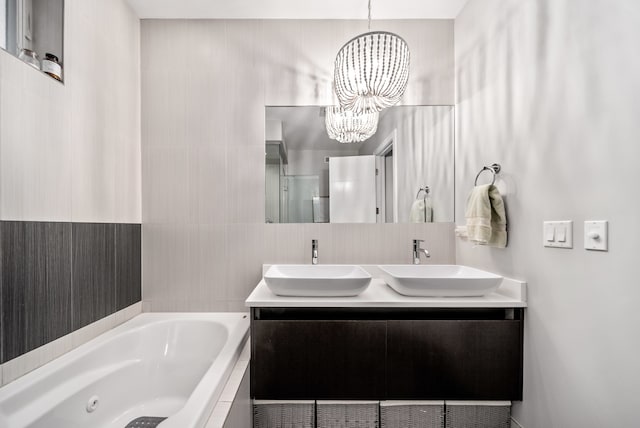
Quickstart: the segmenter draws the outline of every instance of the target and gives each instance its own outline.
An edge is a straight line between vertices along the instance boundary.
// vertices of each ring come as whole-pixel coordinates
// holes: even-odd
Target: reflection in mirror
[[[42,71],[57,80],[62,81],[64,0],[0,0],[0,47],[32,67]]]
[[[328,138],[325,122],[325,107],[311,106],[279,107],[267,106],[266,110],[265,219],[266,223],[379,223],[454,222],[454,117],[453,106],[396,106],[383,110],[380,114],[377,132],[364,142],[344,144]]]

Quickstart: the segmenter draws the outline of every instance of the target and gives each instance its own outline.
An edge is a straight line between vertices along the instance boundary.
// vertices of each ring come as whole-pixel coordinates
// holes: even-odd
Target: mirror
[[[63,40],[64,0],[0,0],[0,47],[32,67],[39,70],[57,80],[62,81],[63,77]]]
[[[381,111],[376,133],[367,140],[356,143],[341,143],[328,137],[325,122],[325,107],[313,106],[267,106],[265,128],[265,222],[270,223],[384,223],[454,222],[454,106],[396,106]]]

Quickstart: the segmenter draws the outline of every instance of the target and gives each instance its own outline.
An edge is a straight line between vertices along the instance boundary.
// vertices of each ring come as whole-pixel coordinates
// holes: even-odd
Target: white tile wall
[[[69,220],[71,212],[71,199],[69,190],[71,186],[71,148],[68,125],[68,116],[64,111],[67,105],[63,94],[64,86],[30,67],[0,49],[0,83],[2,94],[0,112],[0,203],[0,219]]]
[[[241,382],[234,401],[230,409],[226,420],[225,421],[224,428],[244,428],[252,426],[252,409],[250,395],[250,377],[249,370],[247,369]]]
[[[27,66],[4,51],[0,51],[0,209],[0,220],[10,220],[100,222],[141,222],[140,94],[139,21],[124,0],[105,1],[91,0],[67,0],[65,4],[65,28],[64,85]]]
[[[366,21],[266,21],[252,20],[178,21],[150,20],[141,23],[143,193],[143,296],[146,311],[244,310],[244,300],[260,279],[262,263],[309,263],[310,239],[320,239],[320,263],[408,263],[411,259],[411,239],[426,239],[434,263],[454,263],[453,233],[451,224],[409,225],[288,225],[264,224],[264,143],[265,105],[323,105],[333,102],[331,84],[335,54],[347,40],[366,29]],[[454,103],[453,21],[443,20],[374,21],[374,28],[396,31],[406,39],[413,52],[410,82],[403,102],[416,105]]]

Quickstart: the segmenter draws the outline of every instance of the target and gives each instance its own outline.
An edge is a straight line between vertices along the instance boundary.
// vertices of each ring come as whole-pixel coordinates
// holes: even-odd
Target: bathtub
[[[157,426],[161,428],[203,428],[248,337],[249,325],[248,315],[242,313],[166,314],[146,313],[138,316],[0,389],[0,428],[123,428],[139,417],[167,417]]]

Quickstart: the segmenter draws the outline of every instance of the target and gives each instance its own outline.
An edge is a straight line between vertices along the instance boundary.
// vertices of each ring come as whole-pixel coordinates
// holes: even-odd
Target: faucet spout
[[[314,239],[312,241],[312,264],[314,265],[318,264],[318,240]]]
[[[420,264],[420,253],[424,254],[425,258],[430,258],[430,254],[428,250],[420,246],[420,243],[424,242],[424,240],[420,240],[414,239],[413,242],[413,264],[417,265]]]

